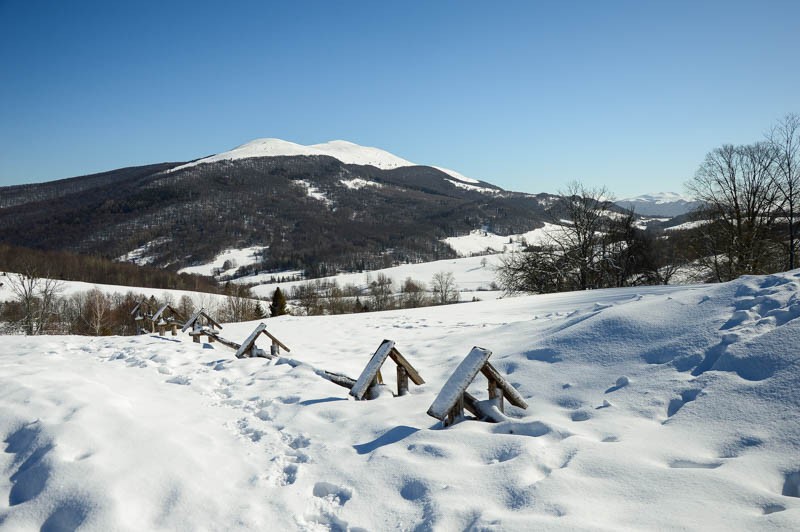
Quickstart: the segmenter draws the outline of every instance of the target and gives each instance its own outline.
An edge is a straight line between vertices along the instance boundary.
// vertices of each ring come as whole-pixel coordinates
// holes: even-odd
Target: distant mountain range
[[[193,161],[166,163],[128,168],[45,183],[0,188],[0,243],[49,250],[66,250],[176,270],[204,263],[225,249],[264,248],[262,262],[249,268],[274,270],[301,269],[315,276],[338,270],[370,270],[401,262],[420,262],[455,257],[455,252],[443,239],[467,234],[476,229],[501,235],[520,234],[543,226],[558,196],[512,192],[445,168],[418,165],[385,151],[340,140],[308,146],[271,138],[255,140],[225,152]],[[690,210],[692,203],[676,195],[661,194],[621,200],[617,204],[643,215],[673,216]]]
[[[375,269],[397,262],[421,262],[457,256],[442,240],[481,228],[501,234],[521,233],[542,226],[553,195],[508,192],[492,184],[465,177],[451,170],[417,165],[384,151],[341,141],[305,146],[276,139],[258,139],[226,152],[187,163],[179,162],[129,168],[46,183],[0,188],[0,242],[41,249],[61,249],[113,258],[126,257],[138,263],[177,269],[207,261],[225,248],[266,247],[261,267],[271,269],[304,269],[315,275],[338,269]]]
[[[626,209],[633,209],[635,213],[643,216],[658,217],[667,217],[669,218],[686,214],[698,208],[701,203],[692,199],[673,192],[664,192],[660,193],[647,194],[615,201],[616,204]]]

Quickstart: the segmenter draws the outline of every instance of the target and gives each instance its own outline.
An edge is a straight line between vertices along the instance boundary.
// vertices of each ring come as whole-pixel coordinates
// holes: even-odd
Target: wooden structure
[[[218,331],[214,328],[222,329],[222,326],[207,313],[203,307],[187,320],[182,329],[182,333],[190,329],[189,335],[193,337],[193,342],[200,343],[202,335],[206,335],[208,339],[209,343],[213,343],[217,338]]]
[[[496,421],[489,407],[467,392],[468,387],[479,371],[487,378],[490,406],[495,406],[500,412],[504,412],[504,398],[511,404],[525,410],[528,405],[519,393],[488,361],[491,351],[478,347],[474,347],[459,365],[447,381],[427,412],[429,415],[442,421],[443,426],[447,427],[463,417],[465,409],[480,419],[491,421]]]
[[[362,373],[350,390],[350,394],[358,400],[369,399],[376,386],[384,383],[380,370],[387,358],[391,358],[397,366],[397,376],[398,396],[402,396],[408,393],[408,379],[420,386],[424,381],[417,371],[400,353],[395,347],[394,341],[384,340],[373,355]]]
[[[182,323],[183,319],[179,312],[174,309],[170,304],[165,304],[152,316],[151,321],[154,326],[158,328],[159,335],[164,336],[167,328],[171,328],[171,336],[177,336],[178,325]]]
[[[271,359],[280,355],[280,350],[282,347],[285,351],[290,352],[289,348],[266,330],[266,324],[262,322],[256,328],[243,343],[238,348],[235,356],[238,358],[253,357],[261,357]],[[265,335],[272,341],[269,353],[257,347],[255,343],[257,338],[261,334]]]
[[[148,332],[155,333],[155,322],[152,320],[154,311],[150,304],[147,300],[143,300],[138,302],[130,313],[134,320],[136,329],[136,334],[142,334]]]

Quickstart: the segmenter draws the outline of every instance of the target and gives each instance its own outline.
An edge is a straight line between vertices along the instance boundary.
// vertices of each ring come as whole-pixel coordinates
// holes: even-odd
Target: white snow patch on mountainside
[[[265,320],[269,331],[292,349],[279,360],[234,359],[233,350],[220,344],[194,344],[189,337],[3,337],[0,345],[0,521],[4,530],[546,530],[800,530],[800,380],[800,270],[777,275],[744,277],[731,283],[689,287],[639,287],[508,298],[495,301],[366,314],[310,317],[287,316]],[[475,345],[493,351],[489,361],[530,404],[526,411],[507,405],[499,424],[464,420],[447,429],[426,414],[441,388]],[[357,378],[384,337],[390,340],[426,381],[402,397],[391,397],[396,384],[391,360],[384,365],[382,391],[375,400],[357,401],[317,372],[325,370]],[[225,324],[222,336],[241,343],[258,323]],[[480,401],[488,398],[486,379],[479,373],[468,391]]]
[[[218,154],[174,168],[171,172],[201,164],[258,157],[291,156],[329,156],[337,159],[346,164],[369,165],[382,169],[391,169],[418,165],[379,148],[362,146],[343,140],[335,140],[324,143],[306,146],[275,138],[264,138],[251,141],[226,152]],[[468,184],[480,182],[452,170],[437,166],[432,167]]]
[[[183,273],[212,276],[219,272],[219,275],[232,275],[240,267],[258,263],[261,259],[261,254],[266,248],[263,246],[253,246],[239,249],[227,249],[220,253],[210,262],[200,265],[187,267],[178,271],[178,273]],[[225,270],[223,265],[230,260],[231,267]]]

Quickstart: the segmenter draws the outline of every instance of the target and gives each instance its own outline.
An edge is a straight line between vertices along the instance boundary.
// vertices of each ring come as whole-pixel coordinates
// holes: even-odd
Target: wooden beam
[[[377,383],[379,373],[382,366],[394,346],[394,342],[390,340],[384,340],[373,355],[362,372],[355,384],[351,389],[350,394],[358,400],[362,400],[370,387],[373,386],[373,382]]]
[[[266,329],[266,325],[262,321],[256,328],[240,346],[235,354],[236,358],[243,358],[252,347],[253,346],[258,335],[262,333]]]
[[[280,341],[268,331],[267,332],[266,328],[261,332],[271,339],[273,343],[278,345],[279,346],[287,352],[290,352],[290,349]]]
[[[389,353],[389,355],[399,368],[401,365],[407,372],[409,378],[417,385],[421,385],[425,382],[414,367],[401,355],[397,349],[393,347]]]
[[[528,405],[516,389],[487,361],[481,369],[481,371],[487,378],[490,382],[494,381],[498,387],[502,390],[503,394],[508,401],[513,405],[523,409],[527,409]]]
[[[491,351],[478,347],[474,347],[462,361],[447,381],[427,412],[431,416],[443,421],[450,411],[460,400],[463,404],[463,395],[469,385],[477,374],[486,363],[491,355]]]
[[[409,377],[408,373],[406,369],[403,365],[398,364],[396,368],[397,382],[398,392],[398,396],[405,396],[408,392],[408,383]]]

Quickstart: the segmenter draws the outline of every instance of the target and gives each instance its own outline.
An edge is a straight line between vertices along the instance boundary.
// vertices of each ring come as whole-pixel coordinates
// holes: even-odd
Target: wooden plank
[[[203,311],[202,307],[201,309],[195,312],[185,323],[182,329],[182,332],[186,332],[189,328],[192,328],[197,321]]]
[[[453,408],[463,395],[469,385],[480,370],[486,363],[491,355],[491,351],[478,347],[474,347],[462,361],[444,385],[441,391],[428,410],[428,415],[438,419],[443,420],[449,411]]]
[[[515,388],[488,362],[483,367],[481,371],[490,381],[494,381],[501,389],[505,398],[513,405],[526,410],[528,406],[526,402]]]
[[[223,344],[224,345],[235,350],[238,350],[241,346],[237,343],[226,339],[216,334],[214,335],[216,339],[216,340]]]
[[[277,344],[288,353],[291,350],[268,331],[266,329],[262,332],[270,338],[273,342]]]
[[[373,355],[349,393],[358,400],[362,399],[373,382],[377,379],[380,369],[394,346],[394,341],[388,340],[384,340]]]
[[[214,319],[205,312],[205,309],[201,309],[201,315],[207,319],[209,321],[211,325],[215,326],[219,329],[223,328],[221,324],[217,323]]]
[[[256,328],[240,346],[235,354],[236,358],[240,358],[244,357],[247,352],[253,346],[258,335],[262,333],[266,329],[266,325],[262,321]]]
[[[398,364],[396,368],[397,381],[398,391],[398,396],[405,396],[408,392],[408,383],[409,377],[408,373],[406,369],[403,365]]]
[[[479,400],[467,392],[464,392],[464,408],[476,417],[476,418],[481,419],[482,416],[477,405]]]
[[[403,366],[411,380],[417,385],[421,385],[425,382],[416,370],[399,352],[396,348],[392,348],[389,355],[392,359],[398,366]]]
[[[331,372],[323,370],[318,370],[317,373],[324,378],[340,386],[350,389],[356,384],[356,380],[342,374],[336,373]]]

